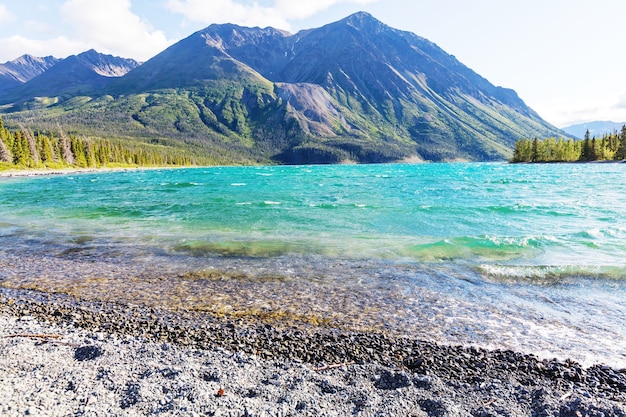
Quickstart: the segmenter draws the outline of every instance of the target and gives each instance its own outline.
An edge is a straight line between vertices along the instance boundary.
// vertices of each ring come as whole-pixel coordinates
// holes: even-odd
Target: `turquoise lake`
[[[434,164],[241,167],[220,167],[92,173],[0,179],[0,285],[6,288],[30,288],[96,297],[126,297],[124,302],[151,303],[168,307],[175,298],[179,307],[207,311],[285,311],[322,319],[341,327],[381,330],[440,341],[521,350],[548,357],[570,357],[587,364],[599,362],[626,368],[626,164],[571,164],[515,165],[498,163]]]

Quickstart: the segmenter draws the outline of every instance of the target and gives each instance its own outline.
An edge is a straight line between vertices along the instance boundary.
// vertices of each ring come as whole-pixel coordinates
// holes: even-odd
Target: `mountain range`
[[[7,120],[37,129],[50,129],[60,124],[79,134],[104,137],[132,138],[175,146],[183,143],[201,153],[220,155],[225,161],[294,163],[387,162],[411,159],[438,161],[461,160],[501,160],[509,157],[516,140],[523,137],[564,136],[564,132],[549,124],[523,102],[513,90],[495,86],[431,42],[412,33],[391,28],[362,11],[332,24],[292,34],[272,28],[249,28],[230,24],[212,25],[185,38],[144,63],[89,51],[65,59],[25,57],[0,65],[0,110]]]
[[[561,129],[575,138],[583,139],[588,131],[591,137],[600,137],[605,134],[611,134],[615,132],[621,132],[622,126],[626,125],[626,122],[598,121],[589,122],[568,126]]]

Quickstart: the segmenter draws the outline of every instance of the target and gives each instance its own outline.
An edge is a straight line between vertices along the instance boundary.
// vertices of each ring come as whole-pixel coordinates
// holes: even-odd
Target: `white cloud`
[[[11,21],[14,19],[14,15],[10,12],[4,4],[0,4],[0,23],[3,23]]]
[[[250,5],[244,5],[233,0],[217,0],[211,1],[210,5],[204,0],[169,0],[167,6],[171,11],[182,15],[187,19],[194,22],[200,22],[208,24],[215,23],[234,23],[249,26],[272,26],[282,29],[289,30],[289,25],[287,21],[275,8],[261,6],[257,3]]]
[[[29,54],[41,57],[51,55],[58,57],[64,57],[70,55],[79,51],[82,46],[80,43],[63,36],[52,38],[45,40],[34,40],[18,35],[0,39],[0,49],[2,52],[2,61],[12,60],[24,54]]]
[[[294,19],[298,20],[310,17],[321,11],[326,10],[333,6],[341,3],[364,4],[377,2],[379,0],[301,0],[297,1],[289,0],[276,0],[274,8],[286,17],[285,18],[290,20]]]
[[[618,109],[626,109],[626,93],[624,94],[623,94],[619,97],[617,102],[615,106]]]
[[[205,24],[220,23],[234,23],[246,26],[258,26],[263,27],[270,26],[285,30],[291,30],[290,21],[308,18],[319,12],[341,3],[365,4],[375,2],[379,0],[274,0],[273,6],[262,6],[255,2],[251,4],[242,4],[241,0],[213,0],[209,6],[205,0],[169,0],[167,6],[171,11],[182,15],[187,19],[194,22],[200,22]]]
[[[82,45],[80,52],[93,48],[102,53],[107,53],[140,60],[147,60],[164,49],[171,44],[162,31],[154,30],[147,22],[143,21],[131,11],[131,5],[130,0],[110,0],[106,1],[96,0],[66,0],[61,7],[61,12],[64,22],[70,26],[75,38],[80,40]]]

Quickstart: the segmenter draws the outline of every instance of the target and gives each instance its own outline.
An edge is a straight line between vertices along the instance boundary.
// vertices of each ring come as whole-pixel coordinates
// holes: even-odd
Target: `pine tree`
[[[26,139],[28,146],[30,157],[34,163],[34,164],[38,164],[40,159],[35,138],[30,130],[27,129],[20,125],[23,135]]]
[[[22,132],[17,131],[19,132],[15,132],[14,137],[12,152],[13,156],[13,162],[15,165],[28,166],[29,158],[28,143]]]
[[[614,158],[617,160],[625,160],[626,158],[626,125],[623,125],[620,133],[618,137],[618,146],[616,154]]]
[[[591,142],[590,133],[587,129],[584,139],[581,153],[580,158],[579,160],[584,161],[590,161],[592,153]]]
[[[516,142],[513,155],[512,162],[532,162],[532,144],[530,140],[526,139],[521,139]]]
[[[535,137],[532,142],[532,148],[531,161],[533,162],[537,162],[539,157],[538,140],[538,139],[539,138]]]
[[[599,150],[597,141],[595,137],[591,140],[591,145],[589,157],[588,161],[597,161],[599,158]]]
[[[87,167],[87,160],[84,143],[83,141],[75,137],[70,137],[70,143],[71,151],[75,159],[75,164],[81,167]]]
[[[54,162],[54,152],[49,138],[47,135],[39,134],[38,133],[37,138],[39,146],[39,150],[41,161],[44,165],[49,163]]]

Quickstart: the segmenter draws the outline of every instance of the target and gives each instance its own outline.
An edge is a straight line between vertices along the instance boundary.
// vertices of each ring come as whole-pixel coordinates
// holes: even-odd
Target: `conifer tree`
[[[618,138],[618,146],[617,151],[615,157],[616,160],[625,160],[626,158],[626,125],[623,125],[620,133]]]
[[[28,149],[28,145],[27,141],[22,132],[17,131],[19,132],[15,132],[14,137],[12,152],[13,156],[13,163],[16,165],[28,166],[29,154]]]
[[[51,144],[50,139],[47,135],[39,134],[38,133],[37,138],[39,146],[39,150],[41,161],[44,165],[49,163],[54,162],[54,152]]]
[[[36,165],[39,163],[39,153],[37,147],[36,141],[32,133],[27,129],[20,125],[20,127],[27,142],[30,157]]]
[[[584,139],[581,154],[579,160],[584,161],[590,161],[591,159],[591,142],[590,133],[587,129]]]
[[[538,162],[539,160],[539,141],[537,137],[536,136],[533,140],[532,145],[532,159],[531,157],[532,162]]]

